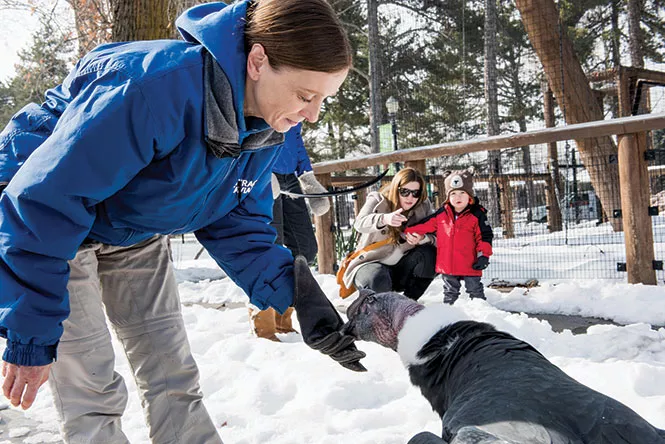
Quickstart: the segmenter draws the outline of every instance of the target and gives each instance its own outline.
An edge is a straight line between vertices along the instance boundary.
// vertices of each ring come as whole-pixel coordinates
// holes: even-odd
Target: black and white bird
[[[495,328],[489,324],[468,320],[460,309],[445,305],[425,307],[397,293],[375,293],[363,290],[347,311],[349,321],[342,331],[362,340],[375,342],[398,352],[409,373],[411,382],[418,387],[442,420],[442,437],[425,431],[413,437],[408,444],[523,444],[665,444],[665,431],[655,428],[627,406],[576,381],[548,360],[531,345]]]

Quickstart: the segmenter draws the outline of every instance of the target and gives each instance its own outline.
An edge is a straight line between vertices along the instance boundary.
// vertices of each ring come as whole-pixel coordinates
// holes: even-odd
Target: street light
[[[394,117],[396,114],[399,108],[399,103],[397,99],[396,99],[392,96],[391,96],[387,99],[386,103],[386,107],[390,116]]]
[[[399,103],[397,99],[391,96],[386,100],[386,107],[390,119],[393,139],[393,147],[394,151],[398,150],[397,136],[397,132],[396,115],[399,108]],[[395,162],[395,167],[396,171],[399,171],[399,164]]]

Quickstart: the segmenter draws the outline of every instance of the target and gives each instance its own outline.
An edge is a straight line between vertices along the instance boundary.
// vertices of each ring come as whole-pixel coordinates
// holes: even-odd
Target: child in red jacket
[[[437,242],[436,272],[442,274],[444,286],[444,303],[453,304],[459,296],[462,279],[471,298],[486,299],[481,281],[482,271],[489,265],[489,258],[492,254],[492,245],[493,233],[486,217],[486,210],[476,202],[473,192],[473,168],[460,171],[447,171],[444,175],[444,185],[447,198],[442,208],[418,224],[405,229],[405,233],[417,233],[422,235],[436,232]]]

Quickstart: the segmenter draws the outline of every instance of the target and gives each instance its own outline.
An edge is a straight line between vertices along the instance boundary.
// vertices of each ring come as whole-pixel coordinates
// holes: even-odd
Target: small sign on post
[[[379,140],[380,152],[393,152],[394,150],[393,142],[392,127],[390,123],[387,123],[379,126]],[[395,169],[394,164],[384,166],[389,169],[388,175],[392,176],[396,173]]]

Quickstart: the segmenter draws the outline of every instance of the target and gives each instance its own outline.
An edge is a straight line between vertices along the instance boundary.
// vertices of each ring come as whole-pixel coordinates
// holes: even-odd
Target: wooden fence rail
[[[519,147],[568,140],[575,140],[607,136],[639,133],[651,130],[665,128],[665,113],[660,113],[619,118],[551,128],[546,128],[519,133],[481,138],[464,141],[458,141],[401,150],[385,153],[379,153],[345,159],[316,163],[313,167],[315,174],[325,174],[400,162],[407,162],[452,155]]]

